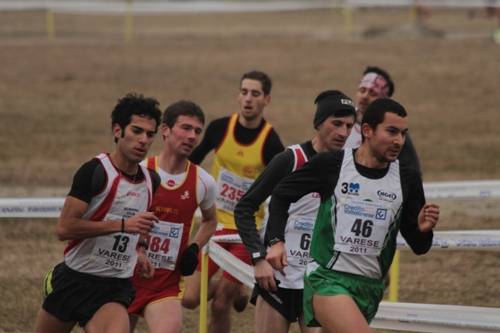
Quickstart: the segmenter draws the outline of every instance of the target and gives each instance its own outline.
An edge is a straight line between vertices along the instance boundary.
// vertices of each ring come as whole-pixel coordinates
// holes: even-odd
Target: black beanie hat
[[[337,90],[328,90],[320,93],[316,98],[314,102],[317,106],[315,114],[313,123],[315,129],[324,121],[330,116],[339,117],[343,117],[352,115],[356,119],[356,114],[354,104],[348,96],[341,92]]]

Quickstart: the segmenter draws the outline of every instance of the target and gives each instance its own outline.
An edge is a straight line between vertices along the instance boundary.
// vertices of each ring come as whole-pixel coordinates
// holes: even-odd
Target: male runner
[[[262,118],[265,107],[271,102],[271,80],[267,74],[259,71],[251,71],[241,76],[238,100],[240,108],[239,112],[226,117],[215,120],[209,124],[207,131],[202,141],[192,154],[190,160],[199,164],[211,150],[215,150],[215,156],[212,169],[212,173],[217,183],[217,192],[216,197],[218,229],[215,235],[224,235],[237,234],[233,213],[235,205],[273,157],[284,148],[278,136],[270,124]],[[221,279],[212,285],[211,319],[209,325],[209,332],[223,333],[230,331],[230,311],[233,304],[241,311],[246,304],[246,297],[242,297],[242,284],[228,273],[224,272]],[[188,281],[182,305],[193,309],[199,304],[200,274],[196,271]],[[222,242],[223,247],[244,262],[251,264],[250,257],[243,244],[238,244]],[[211,277],[218,271],[218,266],[210,260],[209,265],[209,276]],[[259,227],[264,213],[261,206],[257,218]]]
[[[119,100],[111,115],[113,133],[116,144],[115,151],[109,154],[103,153],[82,165],[74,176],[72,187],[65,201],[57,226],[58,239],[69,241],[64,253],[64,261],[56,266],[47,274],[44,284],[45,299],[37,317],[35,332],[70,332],[76,323],[89,332],[129,332],[129,323],[127,307],[134,298],[134,290],[130,280],[137,262],[137,269],[146,277],[152,277],[155,268],[147,259],[139,241],[140,235],[147,235],[157,220],[153,213],[148,211],[153,193],[159,182],[158,175],[139,165],[146,155],[152,143],[160,121],[161,113],[156,100],[135,94],[128,94]]]
[[[184,276],[191,275],[197,267],[199,249],[206,244],[216,229],[215,206],[215,197],[216,185],[214,179],[200,167],[188,161],[191,152],[199,142],[205,120],[202,109],[194,102],[182,100],[174,103],[167,107],[163,115],[161,130],[163,141],[163,149],[159,155],[147,159],[146,163],[148,168],[157,172],[161,178],[161,186],[156,192],[153,199],[152,210],[159,220],[148,236],[149,249],[145,252],[156,268],[153,279],[144,279],[137,270],[133,278],[133,284],[136,289],[136,298],[129,308],[132,330],[136,326],[138,315],[143,315],[151,332],[173,333],[182,331],[182,314],[181,301],[184,291]],[[200,207],[202,218],[200,225],[191,243],[188,245],[193,226],[193,217],[197,207]]]
[[[303,278],[308,260],[310,239],[320,201],[317,193],[306,195],[291,207],[285,233],[288,265],[284,270],[284,274],[273,270],[269,263],[265,260],[267,239],[263,244],[259,238],[254,215],[260,205],[271,195],[272,191],[282,178],[299,168],[311,158],[320,152],[341,150],[351,130],[356,118],[354,104],[350,98],[335,89],[321,92],[315,99],[316,111],[313,122],[316,133],[312,139],[301,144],[293,145],[273,158],[262,174],[257,179],[236,206],[235,213],[236,224],[241,238],[251,254],[254,265],[254,273],[257,283],[254,290],[256,297],[255,332],[288,332],[291,323],[298,321],[302,332],[318,331],[318,328],[306,328],[303,322],[302,300],[303,290]],[[279,287],[275,284],[279,280]]]
[[[376,66],[368,66],[364,71],[356,93],[356,99],[357,121],[346,143],[345,148],[356,148],[360,146],[362,141],[361,134],[361,121],[367,107],[370,103],[379,98],[388,98],[393,95],[395,88],[394,82],[388,72]],[[421,170],[419,159],[409,133],[406,133],[406,138],[404,146],[399,156],[399,160],[405,163],[414,165],[417,170]]]
[[[284,234],[290,203],[311,192],[319,193],[321,202],[313,233],[310,252],[312,260],[307,267],[304,290],[304,305],[305,321],[308,326],[322,326],[326,332],[371,332],[368,325],[375,315],[384,292],[384,278],[392,261],[396,247],[396,237],[399,231],[416,254],[425,254],[432,246],[433,230],[439,218],[439,207],[434,204],[426,204],[420,174],[412,165],[400,163],[398,156],[403,146],[408,128],[405,108],[394,100],[383,98],[371,103],[364,114],[361,127],[363,139],[362,145],[358,149],[319,154],[294,173],[283,179],[274,190],[270,205],[268,228],[271,240],[276,240],[268,254],[268,260],[275,269],[283,269],[287,264],[284,240]]]

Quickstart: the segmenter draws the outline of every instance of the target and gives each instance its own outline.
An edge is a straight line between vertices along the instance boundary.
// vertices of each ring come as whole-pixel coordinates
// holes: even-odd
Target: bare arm
[[[56,232],[59,240],[83,239],[112,233],[121,231],[122,225],[122,220],[114,220],[100,221],[97,223],[82,218],[88,208],[88,204],[81,200],[71,196],[67,196],[58,221]],[[153,213],[149,212],[144,212],[135,215],[129,218],[124,221],[124,231],[131,233],[139,233],[144,234],[149,233],[156,219]]]
[[[193,238],[193,242],[197,244],[200,248],[204,246],[208,241],[215,231],[217,226],[216,213],[215,204],[213,206],[207,209],[200,209],[202,214],[202,219],[199,227],[194,237]]]

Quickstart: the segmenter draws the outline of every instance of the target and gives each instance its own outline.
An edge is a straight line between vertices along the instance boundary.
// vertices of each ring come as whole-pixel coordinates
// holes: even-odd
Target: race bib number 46
[[[338,222],[335,235],[335,243],[334,250],[354,254],[361,254],[378,255],[383,247],[388,228],[392,218],[391,208],[378,203],[350,200],[345,203],[337,210],[338,218]]]
[[[156,223],[148,236],[148,249],[147,254],[149,259],[157,269],[158,268],[170,270],[174,270],[182,240],[183,230],[183,224],[164,221]]]

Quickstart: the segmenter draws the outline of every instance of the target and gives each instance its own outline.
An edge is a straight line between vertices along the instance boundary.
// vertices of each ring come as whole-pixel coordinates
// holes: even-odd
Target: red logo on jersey
[[[176,184],[174,180],[170,179],[168,180],[167,180],[166,184],[168,185],[166,186],[172,187]]]

